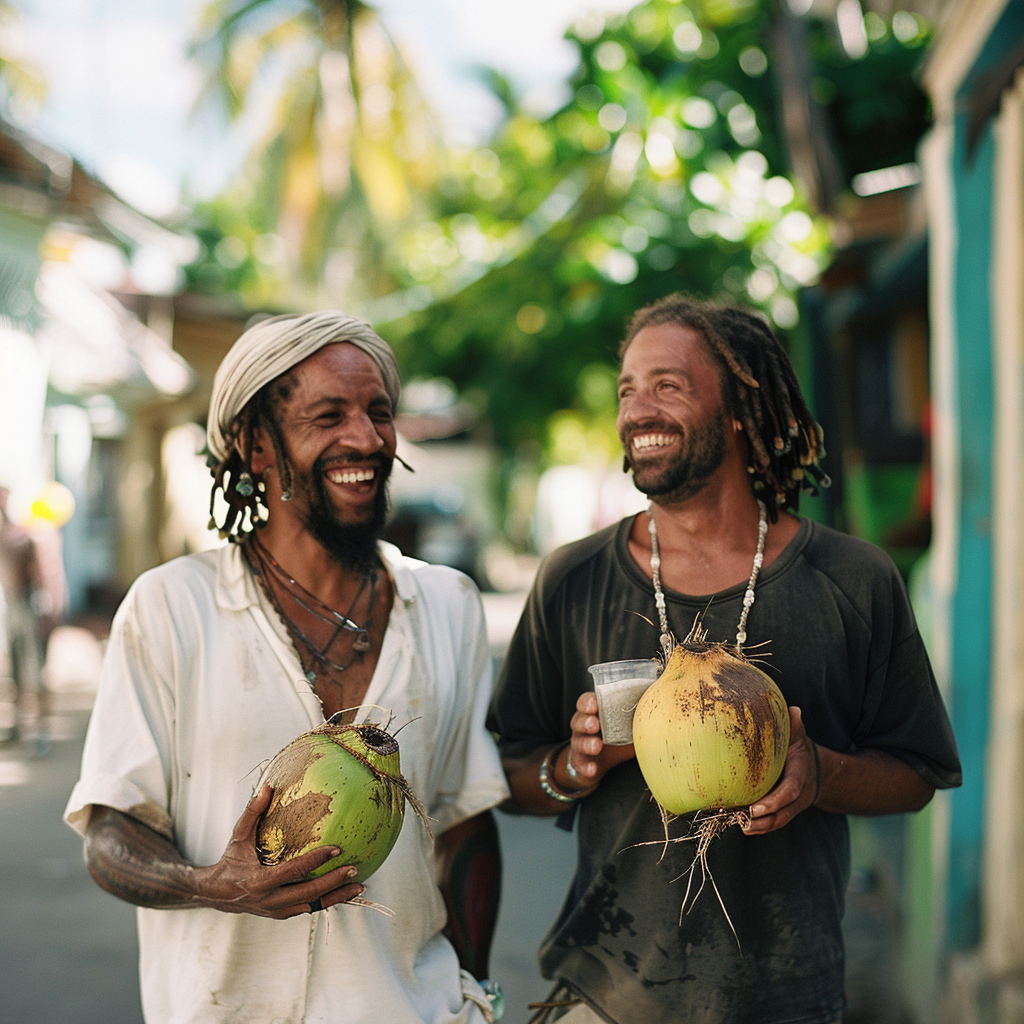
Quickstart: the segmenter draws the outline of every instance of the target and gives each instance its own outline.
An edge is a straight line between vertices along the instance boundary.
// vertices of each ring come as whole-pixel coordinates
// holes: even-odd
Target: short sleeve
[[[169,769],[174,710],[173,688],[157,666],[172,663],[156,650],[165,646],[167,634],[158,614],[146,613],[142,596],[144,578],[133,587],[115,616],[84,746],[81,773],[66,806],[63,818],[71,827],[84,835],[93,805],[109,806],[130,815],[172,840],[174,832],[170,811]]]
[[[545,575],[542,567],[535,581],[499,672],[487,725],[499,736],[499,746],[503,755],[514,756],[524,754],[542,744],[559,742],[569,734],[561,686],[562,673],[549,645],[545,616]]]
[[[954,788],[962,783],[961,767],[951,724],[940,693],[902,580],[894,575],[892,589],[891,629],[875,633],[886,638],[889,644],[881,650],[873,650],[861,720],[853,736],[855,746],[882,749],[906,762],[935,788]]]

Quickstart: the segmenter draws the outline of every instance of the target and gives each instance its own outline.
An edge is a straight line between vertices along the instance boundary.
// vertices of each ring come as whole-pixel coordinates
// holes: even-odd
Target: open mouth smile
[[[325,474],[328,480],[336,484],[355,484],[373,481],[376,475],[376,467],[364,467],[357,469],[349,468],[328,470]]]
[[[647,433],[635,435],[630,442],[634,451],[638,453],[651,451],[674,444],[677,439],[677,435],[661,433]]]

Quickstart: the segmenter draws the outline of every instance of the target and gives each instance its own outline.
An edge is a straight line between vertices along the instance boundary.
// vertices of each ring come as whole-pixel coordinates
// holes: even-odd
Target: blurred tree
[[[644,0],[625,14],[583,16],[566,34],[579,52],[567,102],[549,115],[531,112],[505,77],[481,70],[505,114],[487,145],[441,154],[431,133],[421,162],[410,162],[411,111],[423,110],[392,44],[383,63],[363,63],[362,25],[380,41],[388,38],[365,3],[323,0],[218,0],[205,46],[214,48],[215,92],[236,108],[256,83],[256,67],[300,39],[287,89],[268,143],[261,146],[240,189],[209,209],[208,259],[193,269],[194,280],[300,306],[331,300],[368,318],[394,343],[407,376],[446,376],[481,409],[506,453],[525,445],[566,462],[589,450],[614,455],[615,350],[630,312],[676,289],[741,301],[763,310],[784,334],[799,327],[798,291],[816,280],[830,252],[826,213],[855,173],[905,159],[927,124],[927,110],[910,72],[928,41],[925,24],[903,11],[888,21],[870,12],[863,20],[864,49],[852,55],[834,23],[795,20],[787,0]],[[416,102],[404,109],[394,102],[380,134],[370,138],[372,82],[390,81],[399,71]],[[320,288],[297,298],[279,290],[300,239],[300,263]],[[378,185],[401,204],[373,198]],[[364,143],[379,162],[358,159]],[[326,159],[334,176],[319,174]]]
[[[912,74],[929,40],[926,22],[902,11],[887,21],[871,11],[863,19],[863,49],[851,56],[834,21],[797,20],[785,0],[644,0],[625,14],[584,16],[566,33],[580,54],[569,101],[547,117],[531,115],[508,82],[491,71],[484,74],[507,114],[488,146],[465,153],[444,183],[436,218],[405,234],[400,251],[410,287],[374,308],[374,318],[399,349],[406,372],[444,375],[478,398],[506,451],[526,442],[542,446],[552,460],[570,461],[588,449],[614,453],[615,350],[631,311],[676,289],[745,302],[764,311],[783,334],[798,328],[797,292],[814,281],[829,259],[828,213],[855,173],[909,160],[928,123],[927,107]],[[802,89],[807,118],[795,124],[786,100],[795,85]]]
[[[251,301],[260,302],[286,280],[292,304],[315,305],[323,300],[323,282],[370,296],[391,290],[394,282],[378,272],[380,252],[392,242],[394,231],[419,211],[420,199],[434,185],[440,146],[432,117],[401,54],[371,6],[358,0],[215,0],[206,7],[192,53],[209,74],[201,102],[217,101],[231,120],[262,115],[267,125],[241,176],[221,201],[198,208],[206,249],[204,259],[191,271],[191,283],[201,288],[241,287]],[[231,210],[245,210],[244,226]]]
[[[438,217],[404,236],[402,253],[411,283],[402,303],[377,309],[385,332],[396,344],[408,373],[441,374],[484,399],[499,442],[508,449],[530,440],[566,460],[595,445],[614,452],[615,352],[627,316],[639,306],[676,289],[737,299],[757,305],[784,331],[798,322],[795,292],[815,280],[827,256],[827,225],[811,216],[805,198],[789,177],[785,137],[777,130],[777,92],[765,46],[774,10],[768,0],[646,0],[624,15],[584,17],[568,34],[580,53],[569,102],[547,117],[532,116],[516,98],[508,83],[489,75],[508,115],[488,147],[463,154],[459,174],[446,180]]]
[[[21,122],[29,120],[45,97],[46,89],[45,81],[40,71],[31,61],[26,59],[17,43],[18,35],[14,28],[20,16],[17,5],[4,0],[0,0],[0,107],[5,117]]]

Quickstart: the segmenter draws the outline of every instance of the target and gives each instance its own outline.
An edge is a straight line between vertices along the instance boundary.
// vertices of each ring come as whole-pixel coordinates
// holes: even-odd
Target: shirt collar
[[[217,601],[219,606],[228,610],[239,611],[259,603],[258,585],[247,564],[239,544],[230,542],[219,549],[217,568]],[[415,600],[415,586],[414,575],[408,561],[397,547],[387,542],[378,541],[378,552],[394,583],[396,594],[405,604]]]

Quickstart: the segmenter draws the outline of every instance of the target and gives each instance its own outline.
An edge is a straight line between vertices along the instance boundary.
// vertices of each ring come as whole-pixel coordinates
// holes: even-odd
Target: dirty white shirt
[[[179,558],[139,577],[116,615],[85,745],[81,776],[65,809],[65,821],[83,833],[93,804],[122,810],[173,839],[186,859],[202,866],[217,862],[267,760],[290,741],[324,719],[288,637],[234,544],[214,551]],[[431,842],[419,818],[409,809],[393,853],[367,884],[365,897],[394,911],[393,919],[371,908],[344,906],[280,921],[207,909],[138,909],[142,1003],[147,1024],[290,1024],[294,1022],[442,1024],[483,1021],[486,1000],[441,933],[447,914],[435,880]],[[452,569],[406,558],[392,545],[381,544],[381,554],[394,581],[395,598],[379,659],[359,718],[404,727],[399,741],[402,772],[430,815],[435,835],[502,801],[508,793],[495,744],[483,724],[491,689],[491,669],[480,596],[471,580]]]

